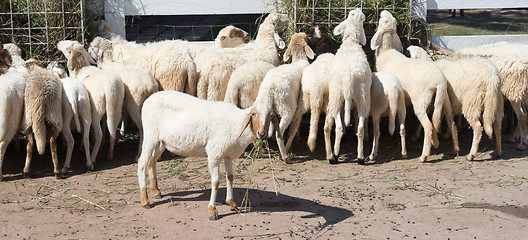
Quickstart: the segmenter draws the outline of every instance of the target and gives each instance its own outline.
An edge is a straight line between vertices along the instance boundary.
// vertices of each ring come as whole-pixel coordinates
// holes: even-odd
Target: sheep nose
[[[265,139],[267,134],[265,131],[258,131],[258,135],[257,133],[259,139]]]

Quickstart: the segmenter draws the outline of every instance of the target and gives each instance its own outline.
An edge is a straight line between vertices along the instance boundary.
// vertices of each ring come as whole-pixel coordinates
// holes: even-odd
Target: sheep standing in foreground
[[[276,67],[269,62],[261,61],[257,61],[255,62],[250,62],[243,65],[236,69],[231,75],[228,83],[224,101],[232,103],[241,108],[245,108],[252,106],[257,96],[261,84],[268,71]]]
[[[309,45],[313,50],[317,57],[325,53],[330,53],[335,54],[339,48],[339,44],[327,33],[327,29],[324,25],[318,24],[310,27],[310,38]]]
[[[174,90],[187,93],[194,96],[196,95],[196,85],[197,77],[196,66],[192,57],[182,41],[173,41],[169,40],[158,42],[142,44],[138,44],[134,42],[129,42],[123,39],[118,38],[114,38],[110,41],[104,38],[96,37],[90,44],[90,52],[96,55],[98,59],[102,59],[106,62],[110,61],[126,65],[133,65],[147,69],[158,82],[160,90]]]
[[[36,142],[37,150],[40,155],[44,154],[46,143],[49,139],[54,169],[54,173],[57,178],[61,178],[62,174],[58,165],[57,146],[56,139],[63,127],[62,108],[62,85],[59,79],[53,73],[42,68],[33,63],[27,67],[31,70],[26,82],[24,98],[25,105],[24,124],[24,131],[27,137],[27,152],[26,161],[23,172],[25,178],[28,176],[32,156],[34,141]]]
[[[0,109],[0,181],[3,177],[2,170],[4,156],[7,148],[17,131],[23,127],[24,96],[26,78],[28,74],[27,70],[24,65],[20,66],[13,65],[5,74],[0,74],[0,106],[3,106]]]
[[[414,111],[424,129],[424,138],[423,149],[420,159],[423,163],[430,154],[431,143],[435,147],[439,147],[438,135],[443,111],[446,116],[448,124],[452,132],[453,150],[456,154],[459,151],[457,131],[452,114],[451,103],[447,91],[447,81],[441,69],[433,63],[428,61],[417,59],[410,59],[401,54],[401,43],[396,33],[397,20],[385,9],[381,14],[377,31],[371,41],[371,49],[376,50],[376,70],[393,74],[399,79],[406,96],[406,103],[412,103]],[[433,97],[435,97],[432,124],[427,115],[427,110],[433,101]]]
[[[384,116],[389,116],[389,124],[388,128],[391,136],[395,129],[395,120],[397,115],[400,130],[401,146],[402,146],[401,155],[403,158],[407,158],[405,121],[406,115],[405,96],[399,80],[394,75],[383,72],[375,72],[372,77],[371,96],[371,105],[370,116],[372,116],[374,137],[372,151],[369,157],[370,161],[376,158],[378,152],[380,131],[379,128],[380,118]]]
[[[339,119],[344,112],[344,123],[348,126],[350,122],[350,112],[354,103],[357,108],[359,116],[357,131],[358,144],[357,149],[357,157],[359,165],[364,163],[363,143],[364,135],[364,124],[370,110],[370,93],[372,78],[372,73],[365,54],[361,45],[366,44],[366,38],[363,26],[365,16],[360,9],[350,10],[348,18],[340,23],[334,30],[334,35],[344,34],[343,42],[329,66],[330,78],[329,89],[328,113],[326,116],[324,129],[326,156],[327,160],[333,164],[338,162],[337,158],[340,148],[340,143],[343,133],[342,123]],[[336,135],[334,151],[332,151],[330,132],[335,120],[336,126]]]
[[[501,82],[499,73],[497,69],[490,61],[477,57],[468,57],[461,56],[437,60],[435,62],[442,70],[449,84],[448,91],[451,102],[454,115],[463,114],[466,119],[473,130],[473,140],[471,149],[466,159],[472,160],[477,153],[479,144],[482,134],[482,124],[487,135],[492,139],[493,131],[495,131],[496,148],[494,154],[495,157],[501,157],[501,129],[503,114],[503,99],[501,89]],[[426,51],[419,47],[411,46],[407,48],[413,58],[433,61]],[[483,124],[480,123],[481,114]]]
[[[284,64],[276,68],[270,70],[266,75],[260,87],[255,103],[265,103],[271,106],[274,112],[280,119],[279,129],[273,129],[277,131],[276,138],[282,158],[285,162],[289,162],[289,158],[282,137],[294,117],[296,110],[299,96],[301,79],[303,70],[309,65],[308,58],[313,59],[315,55],[307,43],[307,37],[305,33],[295,33],[292,37],[289,45],[284,55],[284,62],[288,61],[291,57],[292,61],[291,64]],[[273,133],[270,130],[270,138]],[[294,137],[290,134],[290,138]],[[291,129],[290,133],[293,133]]]
[[[277,66],[280,64],[277,48],[284,48],[285,44],[278,35],[277,31],[288,19],[286,14],[271,13],[259,27],[259,30],[254,44],[251,45],[255,47],[248,49],[239,47],[235,48],[211,49],[198,55],[195,59],[199,74],[199,78],[197,88],[197,96],[202,99],[221,101],[224,100],[229,80],[233,71],[244,64],[253,61],[265,61]]]
[[[142,150],[138,164],[138,179],[141,192],[141,200],[143,207],[150,208],[146,185],[146,170],[148,169],[151,190],[153,191],[155,198],[161,198],[161,193],[158,187],[156,175],[156,162],[165,149],[181,156],[207,157],[209,170],[211,177],[211,195],[208,207],[208,213],[209,219],[214,220],[218,219],[218,212],[215,206],[215,202],[219,184],[219,166],[223,160],[226,170],[226,181],[227,187],[226,202],[232,210],[238,209],[233,197],[233,183],[232,160],[239,157],[250,143],[257,137],[262,138],[266,137],[270,121],[277,127],[277,121],[270,106],[257,102],[252,108],[240,109],[230,103],[213,101],[207,101],[174,91],[163,91],[154,94],[145,101],[142,110],[142,120],[144,124],[144,139],[142,145]]]
[[[82,133],[82,137],[86,160],[86,166],[88,170],[93,170],[94,168],[90,155],[90,149],[89,136],[90,126],[92,122],[90,100],[89,94],[84,85],[80,80],[72,77],[68,77],[66,71],[56,62],[52,62],[47,67],[47,69],[56,74],[60,79],[62,83],[62,104],[63,124],[62,133],[66,139],[67,147],[67,153],[64,165],[61,173],[66,174],[69,169],[75,142],[74,138],[71,132],[71,126],[73,125],[75,130],[80,133]]]
[[[90,59],[93,61],[82,45],[74,45],[67,56],[68,62],[68,68],[70,72],[70,76],[81,80],[90,95],[90,100],[92,119],[92,129],[94,132],[95,140],[91,155],[91,160],[94,165],[101,144],[102,136],[101,121],[104,115],[106,119],[107,128],[110,134],[110,145],[107,156],[108,160],[113,158],[113,151],[119,123],[121,120],[124,97],[124,87],[123,83],[118,75],[112,72],[103,70],[90,65]]]

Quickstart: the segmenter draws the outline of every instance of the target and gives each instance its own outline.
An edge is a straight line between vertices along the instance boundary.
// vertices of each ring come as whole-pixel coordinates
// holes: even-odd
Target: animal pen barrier
[[[35,58],[44,63],[64,58],[58,50],[56,46],[58,42],[65,39],[85,42],[85,21],[84,0],[2,0],[0,4],[0,43],[14,43],[18,45],[26,55],[25,58]]]

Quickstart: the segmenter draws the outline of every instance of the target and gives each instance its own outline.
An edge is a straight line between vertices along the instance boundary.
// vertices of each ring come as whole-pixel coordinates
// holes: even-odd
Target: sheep
[[[454,115],[463,114],[468,121],[473,130],[473,141],[471,149],[466,158],[469,160],[473,160],[477,152],[482,133],[482,125],[488,137],[492,138],[493,131],[495,131],[496,145],[494,156],[499,158],[501,154],[501,128],[503,113],[503,99],[500,87],[501,82],[499,73],[497,69],[490,61],[477,57],[472,57],[457,56],[449,58],[434,61],[442,70],[448,82],[448,92],[451,102]],[[425,50],[419,47],[411,46],[407,48],[412,58],[431,60],[431,58]],[[480,123],[481,114],[483,124]]]
[[[402,158],[407,158],[406,143],[406,138],[405,121],[406,115],[405,96],[399,80],[394,75],[383,72],[376,72],[372,75],[371,98],[371,103],[370,116],[372,116],[374,137],[372,151],[368,159],[375,160],[378,151],[380,131],[379,128],[380,117],[389,115],[389,124],[388,128],[391,136],[395,129],[395,119],[397,115],[400,128],[400,135],[402,148],[401,153]]]
[[[96,37],[90,44],[89,53],[94,58],[119,63],[126,65],[132,65],[148,69],[159,85],[159,90],[174,90],[187,93],[194,96],[196,95],[196,85],[197,77],[196,66],[192,57],[182,41],[176,41],[168,40],[157,42],[142,44],[138,44],[134,42],[128,42],[124,39],[114,38],[110,41],[100,37]]]
[[[412,103],[414,111],[424,129],[425,134],[422,153],[420,157],[420,162],[425,162],[430,153],[431,143],[435,148],[439,146],[438,135],[440,129],[442,110],[446,116],[448,125],[451,129],[453,142],[453,151],[458,154],[459,148],[458,143],[457,130],[453,120],[451,104],[447,91],[447,81],[441,69],[433,63],[425,60],[407,58],[401,52],[401,43],[396,33],[396,20],[388,11],[384,10],[380,15],[379,25],[377,30],[371,41],[371,49],[375,50],[376,62],[376,70],[391,73],[399,79],[406,96],[406,104]],[[427,109],[433,101],[435,95],[432,124],[427,115]]]
[[[95,164],[98,151],[101,143],[102,137],[101,120],[106,114],[106,120],[107,128],[110,134],[110,145],[107,156],[108,160],[113,158],[113,152],[118,124],[121,120],[124,97],[124,87],[123,83],[118,75],[112,72],[103,70],[89,64],[91,58],[81,44],[72,46],[67,56],[68,60],[67,66],[70,71],[70,76],[81,80],[85,86],[90,96],[90,100],[92,119],[92,126],[95,136],[95,141],[91,156],[91,162]]]
[[[339,44],[333,39],[331,37],[327,32],[325,25],[318,24],[310,27],[310,40],[309,45],[314,51],[316,56],[326,53],[330,53],[335,54],[339,48]]]
[[[24,66],[20,66],[22,68],[12,67],[4,74],[0,75],[0,105],[3,106],[0,110],[0,181],[3,177],[2,168],[5,153],[8,146],[18,130],[23,128],[24,97],[25,84],[28,73]]]
[[[197,41],[195,42],[189,42],[183,41],[194,60],[194,58],[205,51],[208,51],[211,47],[218,48],[233,48],[238,46],[247,44],[250,40],[250,35],[245,31],[232,25],[229,25],[220,30],[217,36],[212,44],[208,42],[207,43]]]
[[[62,110],[62,85],[59,79],[54,74],[31,62],[27,65],[32,65],[30,69],[30,74],[26,81],[24,97],[25,106],[24,107],[24,131],[27,137],[27,149],[26,162],[23,171],[24,177],[28,177],[31,160],[32,156],[34,141],[36,142],[37,149],[40,156],[44,153],[46,145],[46,141],[49,140],[54,168],[54,173],[57,178],[61,178],[62,174],[59,168],[58,162],[56,138],[62,129],[63,125]]]
[[[275,66],[279,66],[280,62],[276,46],[280,48],[284,48],[284,43],[277,33],[278,28],[288,19],[286,14],[271,13],[260,26],[253,48],[249,49],[239,48],[234,48],[212,49],[199,55],[194,59],[198,67],[199,77],[197,88],[197,96],[202,99],[215,100],[219,101],[224,100],[229,79],[233,71],[245,63],[259,60],[269,62]]]
[[[64,68],[55,61],[48,64],[47,69],[55,74],[60,78],[62,85],[62,104],[63,124],[62,133],[66,139],[67,149],[67,153],[64,165],[62,169],[62,174],[66,174],[69,169],[75,141],[71,132],[72,120],[75,131],[82,133],[82,137],[86,160],[86,166],[88,170],[93,170],[94,168],[90,155],[90,149],[89,136],[90,126],[92,122],[90,99],[88,92],[86,88],[81,81],[76,78],[68,77]]]
[[[125,126],[124,124],[127,116],[130,116],[132,120],[136,125],[138,127],[140,140],[143,132],[140,112],[144,101],[152,94],[158,91],[158,84],[149,72],[148,70],[135,66],[129,66],[111,62],[103,62],[105,63],[99,64],[100,68],[104,70],[113,72],[119,75],[124,85],[124,93],[125,91],[123,110],[122,133],[124,133]],[[139,157],[139,150],[138,155]]]
[[[285,162],[289,163],[289,157],[285,148],[282,136],[294,117],[296,111],[299,95],[301,78],[303,69],[309,65],[308,58],[313,59],[315,55],[307,43],[307,37],[305,33],[295,33],[292,37],[289,45],[284,55],[284,62],[288,61],[291,57],[292,61],[291,64],[285,64],[273,69],[268,72],[263,80],[254,103],[265,103],[271,106],[274,113],[280,117],[279,128],[273,130],[277,131],[276,138],[282,158]],[[270,138],[272,133],[270,130]],[[292,137],[290,133],[290,138]]]
[[[161,198],[161,193],[157,185],[156,170],[156,162],[165,149],[182,156],[207,157],[212,186],[210,200],[208,206],[208,213],[209,219],[214,220],[218,219],[218,212],[215,206],[215,202],[219,184],[219,165],[224,162],[226,170],[226,179],[227,187],[226,202],[232,210],[237,209],[237,205],[233,198],[233,183],[232,160],[241,156],[245,149],[256,137],[263,138],[267,135],[270,119],[273,125],[278,126],[278,122],[270,106],[266,104],[258,103],[248,109],[240,109],[232,104],[225,102],[207,101],[174,91],[163,91],[154,94],[146,100],[142,108],[142,120],[144,124],[144,139],[142,145],[142,150],[138,164],[138,179],[140,188],[142,207],[150,208],[146,185],[146,171],[148,167],[150,187],[154,194],[155,198]]]
[[[1,43],[0,45],[0,75],[7,73],[9,69],[12,64],[12,59],[8,50],[4,49],[3,45]]]
[[[232,103],[241,108],[246,108],[253,105],[258,93],[261,84],[267,72],[276,67],[272,64],[264,61],[256,61],[254,62],[250,62],[243,65],[236,69],[231,75],[228,83],[224,101]]]
[[[501,90],[504,96],[510,103],[518,121],[515,132],[507,139],[511,142],[515,142],[518,137],[519,143],[517,146],[517,150],[524,150],[528,143],[526,126],[527,120],[525,110],[522,105],[528,98],[528,60],[524,54],[527,50],[526,45],[522,44],[515,44],[501,43],[498,44],[458,50],[455,54],[468,54],[483,57],[491,61],[499,71],[501,79]]]

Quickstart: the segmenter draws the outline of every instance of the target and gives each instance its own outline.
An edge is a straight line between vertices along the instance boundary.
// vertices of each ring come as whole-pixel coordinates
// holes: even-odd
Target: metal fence
[[[85,25],[84,0],[2,0],[0,4],[0,43],[16,43],[21,49],[26,58],[35,58],[44,63],[54,60],[63,59],[62,54],[57,50],[56,45],[59,41],[66,39],[85,42]]]

